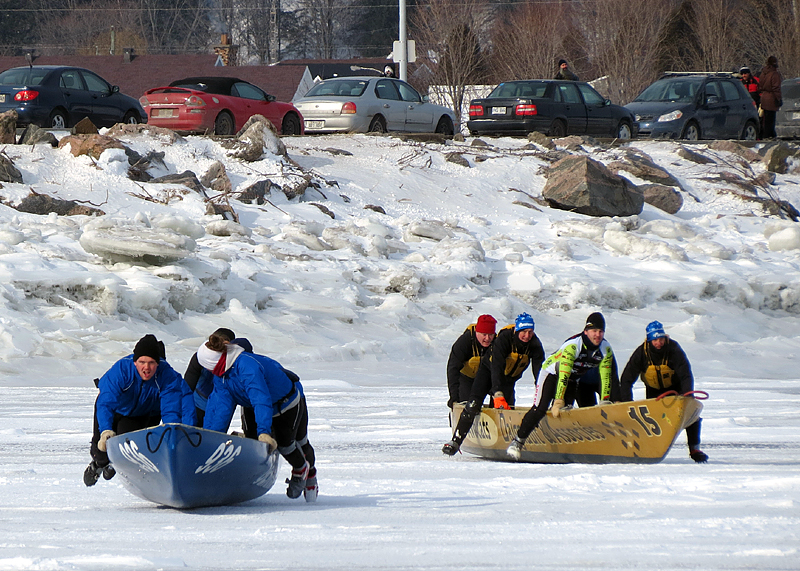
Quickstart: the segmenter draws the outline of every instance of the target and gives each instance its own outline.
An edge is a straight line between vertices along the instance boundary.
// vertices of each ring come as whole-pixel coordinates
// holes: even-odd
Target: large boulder
[[[21,173],[14,165],[13,161],[4,153],[0,153],[0,182],[23,183],[23,178]]]
[[[683,198],[681,194],[672,187],[656,184],[647,184],[638,187],[642,194],[646,203],[670,214],[675,214],[679,211],[683,204]]]
[[[680,182],[667,171],[655,163],[650,156],[641,151],[633,149],[626,149],[621,159],[611,163],[607,166],[612,172],[616,173],[622,170],[628,172],[636,177],[650,182],[667,186],[675,186],[680,187]]]
[[[75,156],[87,155],[99,160],[101,153],[108,149],[125,149],[124,145],[116,139],[105,135],[95,134],[83,134],[66,136],[59,141],[58,147],[62,148],[69,145],[71,153]]]
[[[18,119],[18,113],[13,109],[2,113],[0,113],[0,144],[16,144],[16,123]]]
[[[281,141],[273,124],[263,116],[258,114],[250,117],[233,141],[225,141],[221,143],[227,149],[230,156],[249,162],[260,160],[264,153],[268,152],[278,156],[287,157],[286,145]]]
[[[42,215],[46,215],[53,213],[63,216],[85,215],[92,216],[101,216],[106,213],[99,209],[77,203],[76,201],[59,199],[43,194],[32,192],[22,200],[19,205],[15,207],[17,211],[28,213]]]
[[[602,164],[585,156],[570,156],[558,161],[546,171],[547,181],[542,195],[551,207],[573,211],[592,216],[628,216],[641,213],[644,202],[643,194],[637,190],[635,186],[626,179],[616,175]]]
[[[53,133],[30,123],[24,130],[19,139],[19,145],[33,145],[41,143],[46,143],[53,147],[58,147],[58,140]]]

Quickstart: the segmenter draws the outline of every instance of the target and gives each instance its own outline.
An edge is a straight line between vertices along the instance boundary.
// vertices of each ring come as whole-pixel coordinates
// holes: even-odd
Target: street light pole
[[[402,81],[407,81],[408,52],[407,45],[406,7],[406,3],[405,0],[399,0],[399,36],[400,54],[394,54],[398,56],[399,68],[399,76]]]

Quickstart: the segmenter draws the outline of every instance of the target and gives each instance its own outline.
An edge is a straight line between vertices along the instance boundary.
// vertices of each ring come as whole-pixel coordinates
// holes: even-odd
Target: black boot
[[[462,412],[460,416],[451,440],[443,446],[442,451],[446,455],[451,456],[455,455],[459,450],[461,444],[472,426],[475,417],[480,410],[482,404],[474,400],[469,402]]]
[[[96,461],[92,460],[84,472],[83,478],[84,484],[88,487],[95,485],[99,478],[101,473],[103,473],[105,467],[98,465]]]
[[[115,476],[116,472],[114,468],[111,464],[110,464],[103,468],[102,473],[103,477],[105,480],[109,480],[113,478]]]

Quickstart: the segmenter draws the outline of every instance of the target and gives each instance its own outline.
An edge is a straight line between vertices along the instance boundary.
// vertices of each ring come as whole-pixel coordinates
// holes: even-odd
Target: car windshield
[[[352,97],[357,97],[362,95],[367,88],[368,82],[363,80],[338,80],[332,81],[328,80],[319,83],[310,89],[307,93],[305,97],[343,96]]]
[[[782,95],[784,99],[800,99],[800,83],[783,83],[782,86]]]
[[[543,98],[547,87],[547,83],[539,81],[535,82],[515,82],[501,83],[489,94],[488,98]]]
[[[24,85],[28,86],[39,85],[50,70],[33,68],[19,68],[17,69],[11,69],[0,73],[0,85]]]
[[[634,101],[639,102],[691,102],[699,89],[702,79],[680,78],[670,78],[657,81],[645,89]]]

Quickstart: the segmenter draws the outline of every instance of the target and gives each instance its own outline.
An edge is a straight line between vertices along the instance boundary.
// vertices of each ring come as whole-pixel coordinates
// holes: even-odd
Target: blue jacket
[[[300,382],[293,383],[278,362],[268,357],[250,353],[241,353],[222,377],[214,377],[214,389],[209,397],[204,422],[204,429],[224,432],[228,430],[234,412],[237,405],[254,408],[258,434],[271,433],[272,417],[295,405],[303,394]]]
[[[182,422],[182,377],[164,359],[159,362],[155,375],[148,381],[142,381],[134,363],[132,354],[116,362],[100,379],[98,385],[100,392],[96,403],[99,431],[112,430],[114,414],[131,417],[160,414],[163,422]]]

